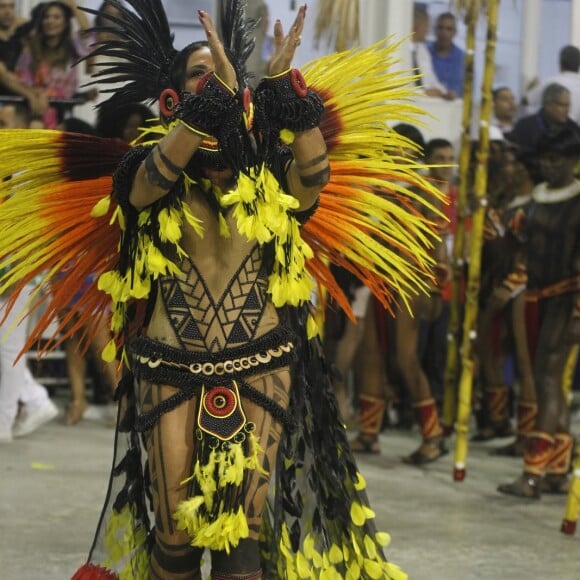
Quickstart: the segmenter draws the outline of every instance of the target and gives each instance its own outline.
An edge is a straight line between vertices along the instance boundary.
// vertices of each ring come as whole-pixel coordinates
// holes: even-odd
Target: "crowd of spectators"
[[[90,75],[98,69],[99,63],[92,59],[83,60],[89,52],[91,46],[111,35],[113,31],[96,34],[91,29],[102,25],[98,17],[91,23],[86,12],[80,9],[75,0],[57,0],[36,4],[27,18],[17,15],[15,0],[0,0],[0,123],[3,128],[20,127],[63,129],[63,123],[81,130],[104,136],[121,138],[129,141],[136,136],[138,126],[142,126],[154,114],[140,103],[123,111],[101,110],[97,118],[97,105],[110,95],[99,93],[98,83],[90,82]],[[113,14],[118,11],[116,7],[105,0],[98,9]],[[77,116],[84,121],[85,125],[69,120]]]

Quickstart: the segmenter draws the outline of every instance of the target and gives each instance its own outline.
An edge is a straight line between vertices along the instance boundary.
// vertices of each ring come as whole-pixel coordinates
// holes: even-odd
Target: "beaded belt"
[[[281,358],[292,351],[294,347],[293,342],[289,341],[287,343],[255,354],[217,362],[197,362],[189,364],[185,363],[175,362],[161,358],[155,358],[150,356],[136,355],[134,359],[142,365],[146,365],[152,369],[158,368],[161,365],[172,368],[184,370],[194,375],[202,375],[205,377],[230,375],[240,373],[262,365],[268,365],[272,360]]]
[[[281,326],[245,345],[215,353],[190,351],[176,348],[146,337],[140,337],[131,342],[129,349],[132,355],[132,370],[135,378],[158,384],[172,385],[179,390],[152,410],[137,417],[135,429],[140,432],[151,427],[161,415],[173,409],[183,402],[201,393],[202,389],[221,387],[225,384],[236,381],[241,394],[266,409],[277,419],[284,423],[288,422],[287,412],[265,395],[257,390],[244,380],[258,373],[288,366],[297,358],[294,348],[294,335]]]

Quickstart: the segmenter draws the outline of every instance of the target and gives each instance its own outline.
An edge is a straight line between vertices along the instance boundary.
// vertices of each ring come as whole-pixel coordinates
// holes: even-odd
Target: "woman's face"
[[[45,12],[42,19],[42,31],[45,37],[53,38],[56,37],[60,37],[65,33],[67,26],[67,19],[64,10],[57,6],[50,6]]]
[[[203,47],[194,51],[188,58],[185,70],[184,90],[192,93],[196,93],[199,80],[205,73],[215,71],[215,66],[209,47]]]

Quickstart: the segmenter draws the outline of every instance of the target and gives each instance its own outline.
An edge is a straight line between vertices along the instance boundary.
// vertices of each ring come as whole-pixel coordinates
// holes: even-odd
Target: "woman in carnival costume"
[[[106,360],[120,359],[124,375],[116,391],[119,402],[115,456],[105,505],[88,561],[73,578],[200,578],[203,551],[211,551],[211,578],[406,578],[405,574],[383,556],[389,535],[378,532],[340,420],[309,299],[317,285],[353,317],[346,298],[330,274],[330,263],[354,273],[389,309],[396,295],[404,301],[429,286],[433,227],[414,206],[428,204],[438,192],[416,172],[415,165],[383,154],[403,144],[386,123],[414,119],[421,112],[404,101],[411,93],[408,78],[388,71],[396,48],[380,43],[368,49],[332,55],[308,65],[303,74],[290,66],[307,11],[302,7],[288,35],[275,23],[276,52],[268,73],[251,96],[243,64],[252,49],[252,22],[246,20],[243,2],[224,2],[220,37],[207,13],[198,14],[208,40],[176,52],[160,0],[111,0],[122,16],[106,16],[117,38],[98,44],[92,56],[110,57],[111,66],[99,69],[96,81],[116,84],[110,102],[160,101],[161,123],[145,131],[138,145],[131,148],[119,141],[48,131],[13,133],[10,147],[0,144],[0,173],[14,175],[3,187],[0,225],[6,233],[0,249],[0,264],[12,266],[0,284],[21,287],[40,273],[37,289],[50,280],[53,294],[36,299],[47,302],[45,313],[29,338],[29,345],[40,336],[88,273],[97,272],[99,281],[80,298],[77,317],[58,321],[58,332],[75,331],[87,316],[109,316],[114,338],[102,354]],[[64,339],[56,334],[45,348],[52,348]],[[54,275],[73,260],[63,279]]]

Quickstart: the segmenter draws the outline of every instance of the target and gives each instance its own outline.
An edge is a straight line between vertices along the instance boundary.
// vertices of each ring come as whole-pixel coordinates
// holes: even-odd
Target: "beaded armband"
[[[318,94],[308,88],[304,79],[298,69],[291,69],[281,74],[271,77],[265,77],[259,84],[255,93],[256,122],[260,125],[266,125],[262,129],[273,128],[277,130],[286,129],[295,132],[300,132],[317,127],[320,123],[324,109],[322,100]]]
[[[244,111],[240,93],[232,90],[214,73],[207,73],[199,81],[197,94],[186,92],[182,93],[180,100],[175,109],[175,117],[179,119],[192,131],[203,137],[213,136],[218,137],[225,135],[238,129],[240,125]]]

